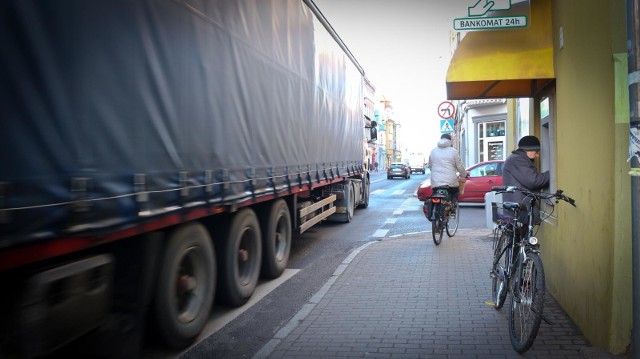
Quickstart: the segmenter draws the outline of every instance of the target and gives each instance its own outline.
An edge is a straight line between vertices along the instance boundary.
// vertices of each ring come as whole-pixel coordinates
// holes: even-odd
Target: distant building
[[[380,165],[380,169],[388,167],[391,162],[401,161],[402,157],[402,152],[398,142],[400,125],[395,119],[393,107],[391,101],[381,94],[376,103],[375,117],[378,124],[378,145],[377,158]]]
[[[375,94],[376,88],[366,76],[364,78],[364,114],[366,121],[376,121],[375,116]],[[370,169],[374,169],[373,165],[375,164],[377,155],[377,142],[375,143],[368,143],[368,152],[369,154],[368,165]]]

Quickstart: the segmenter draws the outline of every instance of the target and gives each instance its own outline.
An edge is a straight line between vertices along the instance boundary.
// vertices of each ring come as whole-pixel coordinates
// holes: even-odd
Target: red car
[[[492,186],[501,186],[503,182],[502,171],[504,160],[496,160],[492,161],[482,162],[467,168],[469,176],[464,187],[464,193],[457,198],[460,202],[483,203],[485,194],[491,191]],[[425,197],[431,196],[432,192],[430,178],[422,182],[418,189],[417,194],[419,201],[424,201]]]

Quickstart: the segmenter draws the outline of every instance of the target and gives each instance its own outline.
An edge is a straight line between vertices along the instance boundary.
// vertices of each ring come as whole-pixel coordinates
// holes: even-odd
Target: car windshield
[[[405,166],[402,164],[396,163],[392,163],[390,167],[392,169],[401,169]]]

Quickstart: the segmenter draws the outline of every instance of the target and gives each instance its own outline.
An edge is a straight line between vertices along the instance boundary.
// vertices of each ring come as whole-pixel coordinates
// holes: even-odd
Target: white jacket
[[[457,150],[453,148],[450,140],[446,139],[440,139],[437,145],[437,147],[432,150],[429,157],[429,167],[431,171],[431,188],[447,185],[451,187],[459,187],[458,178],[466,178],[467,173]]]

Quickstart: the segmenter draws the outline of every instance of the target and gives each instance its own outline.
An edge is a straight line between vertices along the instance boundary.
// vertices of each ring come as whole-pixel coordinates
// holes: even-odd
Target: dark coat
[[[529,159],[523,150],[518,149],[512,152],[506,160],[503,167],[503,186],[515,186],[528,189],[532,191],[540,190],[549,186],[549,171],[540,173],[535,166],[533,160]],[[503,201],[523,203],[524,195],[516,192],[517,193],[507,193],[503,194]],[[538,217],[535,221],[538,222]],[[536,215],[538,214],[536,210]]]

